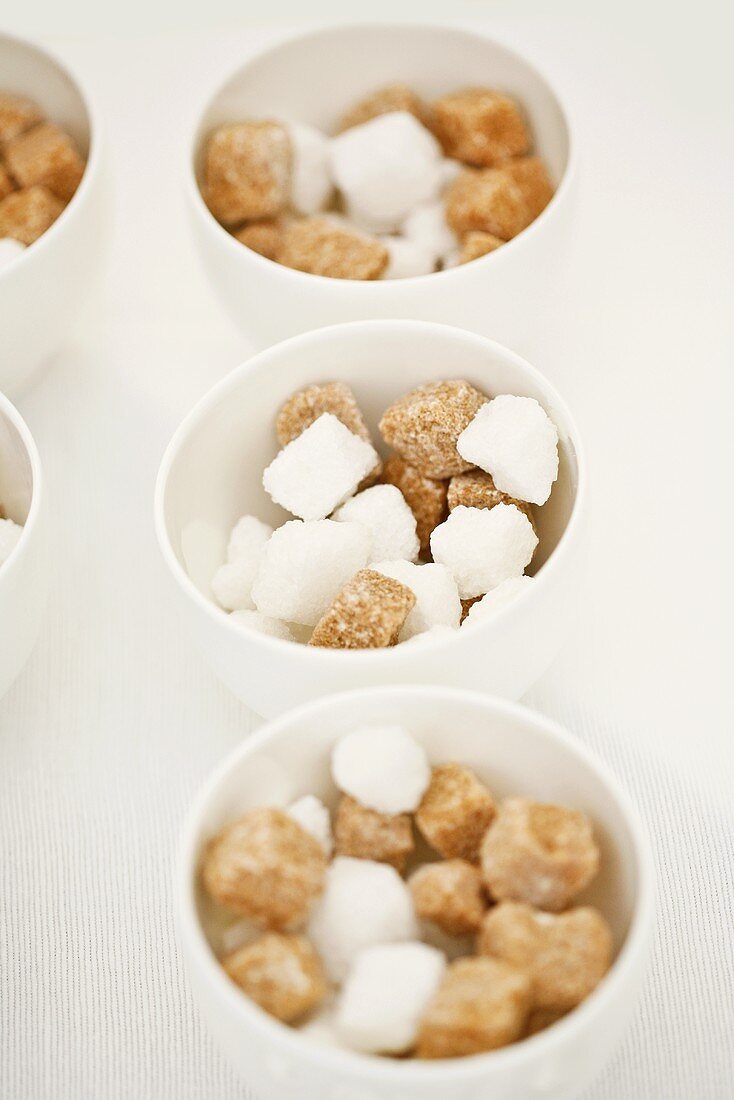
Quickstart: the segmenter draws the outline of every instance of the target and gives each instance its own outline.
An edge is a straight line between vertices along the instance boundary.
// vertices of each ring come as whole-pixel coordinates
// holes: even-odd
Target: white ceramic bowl
[[[34,243],[0,273],[0,390],[15,394],[47,357],[57,350],[98,275],[106,236],[106,198],[100,141],[99,124],[81,87],[65,66],[44,49],[7,34],[0,34],[0,82],[3,90],[28,97],[37,102],[48,118],[70,133],[88,161],[77,192],[55,223]]]
[[[226,684],[258,713],[269,717],[296,704],[333,691],[390,682],[428,682],[480,689],[503,696],[518,697],[543,673],[562,643],[576,597],[586,506],[586,475],[579,437],[565,404],[543,376],[518,356],[483,337],[445,326],[415,321],[371,321],[335,326],[293,338],[253,357],[213,388],[184,420],[167,449],[158,476],[155,509],[158,538],[182,612],[200,650]],[[464,377],[490,394],[506,392],[538,398],[555,422],[560,434],[560,473],[548,503],[537,512],[541,543],[533,563],[536,582],[490,621],[443,637],[381,650],[341,651],[299,645],[242,629],[214,604],[209,581],[224,557],[228,533],[239,516],[249,511],[278,526],[290,516],[271,502],[261,486],[262,471],[277,452],[273,419],[288,395],[310,383],[339,379],[350,383],[378,443],[377,424],[384,409],[396,398],[417,385],[447,377]]]
[[[48,544],[46,528],[46,509],[40,460],[35,444],[26,425],[13,405],[0,393],[0,499],[8,518],[24,525],[24,530],[12,554],[0,567],[0,699],[24,666],[42,625],[48,587]]]
[[[241,67],[211,96],[196,120],[186,152],[186,186],[198,249],[215,291],[236,322],[261,345],[326,324],[382,317],[409,317],[461,325],[516,346],[525,335],[536,306],[563,257],[575,178],[575,159],[567,114],[551,86],[530,62],[485,36],[445,26],[401,25],[339,26],[305,34],[260,53]],[[469,264],[422,277],[384,281],[347,281],[314,276],[281,266],[244,247],[216,222],[202,199],[199,184],[206,136],[216,125],[249,117],[273,117],[308,122],[330,132],[347,107],[367,93],[396,80],[406,82],[427,97],[475,84],[493,85],[519,98],[531,120],[537,151],[546,161],[558,189],[547,209],[519,236],[495,252]]]
[[[601,1068],[633,1015],[649,954],[654,905],[654,878],[647,840],[629,803],[612,776],[576,741],[552,722],[520,706],[476,694],[432,687],[402,686],[343,694],[301,707],[266,726],[231,754],[205,785],[189,815],[180,850],[177,897],[179,935],[190,982],[205,1019],[227,1055],[261,1100],[378,1100],[560,1100],[578,1095]],[[335,792],[328,772],[331,746],[357,723],[401,722],[424,744],[432,763],[460,760],[475,770],[499,796],[521,793],[538,800],[564,803],[586,812],[591,817],[602,852],[601,873],[580,900],[599,906],[609,921],[615,938],[616,958],[608,975],[584,1003],[556,1025],[530,1039],[489,1054],[437,1063],[377,1059],[320,1045],[273,1020],[252,1003],[231,983],[219,966],[205,933],[206,907],[197,885],[201,854],[209,838],[240,813],[256,805],[281,805],[310,792],[335,805]]]

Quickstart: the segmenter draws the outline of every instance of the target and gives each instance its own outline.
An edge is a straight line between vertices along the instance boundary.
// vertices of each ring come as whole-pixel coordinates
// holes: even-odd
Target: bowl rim
[[[331,22],[301,33],[288,34],[254,53],[232,70],[224,80],[219,77],[196,107],[187,133],[184,156],[184,180],[188,200],[206,232],[211,232],[233,256],[249,253],[244,259],[266,278],[268,270],[272,276],[291,280],[296,291],[308,279],[310,285],[321,284],[346,295],[372,294],[387,296],[394,285],[414,287],[436,276],[457,277],[468,267],[500,263],[509,248],[514,254],[519,243],[530,241],[555,213],[572,187],[577,174],[577,146],[571,112],[555,84],[536,62],[495,36],[450,22],[371,22]],[[568,150],[566,165],[551,200],[541,213],[523,230],[500,248],[464,264],[421,275],[394,279],[352,280],[314,274],[287,267],[244,246],[218,222],[205,203],[196,175],[196,163],[200,142],[197,138],[206,112],[233,79],[252,65],[272,58],[284,47],[320,38],[331,33],[360,30],[396,32],[413,30],[435,32],[488,42],[514,62],[532,72],[544,86],[557,107],[565,128]]]
[[[554,406],[562,411],[568,428],[568,439],[572,443],[577,469],[577,483],[570,515],[557,544],[534,578],[534,582],[486,619],[468,626],[479,642],[481,633],[500,629],[506,619],[535,595],[542,578],[553,577],[559,567],[559,561],[580,537],[587,506],[587,470],[584,449],[575,421],[565,402],[545,375],[514,351],[489,338],[458,327],[420,320],[373,319],[326,326],[293,336],[257,353],[234,369],[207,391],[181,421],[165,449],[157,475],[154,496],[154,517],[158,544],[167,566],[184,596],[221,627],[241,639],[245,632],[219,607],[198,589],[175,554],[167,528],[165,509],[168,480],[178,454],[192,431],[225,394],[250,378],[268,371],[271,360],[304,347],[347,332],[363,331],[393,333],[399,331],[438,333],[465,342],[472,342],[511,362],[553,396]],[[249,630],[246,637],[254,644],[262,644],[272,655],[290,653],[297,644],[303,658],[315,664],[333,662],[343,669],[346,662],[372,663],[376,668],[387,661],[393,667],[400,661],[410,660],[417,647],[421,653],[437,651],[456,642],[460,632],[426,638],[412,646],[399,646],[388,649],[340,650],[309,646]]]
[[[18,410],[4,394],[0,391],[0,414],[8,420],[18,433],[28,458],[31,470],[32,490],[29,510],[18,541],[8,557],[0,566],[0,585],[7,580],[22,555],[32,536],[33,531],[37,525],[44,488],[41,460],[35,441],[27,425]]]
[[[0,285],[23,265],[27,265],[47,247],[49,240],[53,242],[80,205],[93,185],[93,178],[97,176],[101,157],[101,129],[99,116],[93,100],[84,83],[56,53],[28,38],[0,30],[0,41],[4,40],[13,45],[20,46],[35,53],[62,73],[74,88],[81,102],[89,132],[89,148],[82,178],[74,194],[52,225],[32,244],[24,247],[22,253],[0,271]]]
[[[579,740],[554,720],[519,703],[473,691],[432,685],[384,685],[344,692],[309,701],[268,722],[229,753],[209,775],[190,806],[179,839],[175,889],[177,930],[188,966],[190,953],[226,1012],[238,1013],[243,1025],[276,1043],[284,1044],[292,1055],[376,1080],[398,1084],[445,1080],[447,1084],[517,1065],[530,1054],[544,1055],[562,1037],[569,1036],[598,1020],[635,970],[645,966],[655,911],[655,869],[649,837],[628,794],[611,770]],[[200,851],[201,821],[216,791],[242,760],[254,755],[295,726],[337,703],[352,702],[356,714],[365,699],[398,697],[409,698],[417,694],[478,708],[489,717],[505,714],[532,726],[565,753],[580,759],[611,795],[632,837],[637,882],[628,932],[608,973],[587,999],[548,1029],[500,1050],[441,1062],[403,1062],[320,1045],[267,1015],[236,988],[219,966],[196,913],[196,876]]]

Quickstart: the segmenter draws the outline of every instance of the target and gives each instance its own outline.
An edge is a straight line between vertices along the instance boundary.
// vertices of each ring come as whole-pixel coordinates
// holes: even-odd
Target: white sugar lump
[[[422,205],[411,211],[401,227],[401,232],[406,238],[423,247],[437,260],[442,261],[458,248],[458,240],[446,221],[444,204],[439,201]]]
[[[8,266],[19,256],[24,252],[25,246],[20,242],[12,238],[0,238],[0,271]]]
[[[330,141],[325,134],[310,125],[290,122],[285,125],[290,138],[292,151],[291,204],[296,211],[305,215],[312,215],[322,210],[327,205],[333,190],[330,163]]]
[[[533,578],[523,575],[516,577],[510,578],[488,592],[479,600],[471,606],[462,626],[483,621],[490,618],[500,609],[510,603],[523,591],[533,583]]]
[[[503,394],[483,405],[458,439],[457,448],[461,456],[492,475],[497,489],[518,499],[538,505],[545,504],[558,474],[558,431],[540,404],[532,398]]]
[[[306,932],[321,959],[330,978],[338,983],[344,980],[356,955],[363,949],[373,945],[414,940],[419,934],[410,891],[396,870],[387,864],[348,857],[336,857],[328,867],[324,891],[311,915]]]
[[[335,785],[343,792],[350,795],[363,806],[383,814],[393,815],[416,810],[430,782],[431,771],[425,749],[400,726],[363,726],[344,736],[337,742],[332,753],[331,770]]]
[[[490,509],[459,506],[453,510],[446,521],[434,529],[430,537],[431,552],[436,562],[443,564],[451,571],[457,584],[460,597],[466,599],[482,595],[511,577],[520,576],[531,561],[538,539],[528,518],[516,506],[501,503]]]
[[[252,590],[253,601],[260,612],[271,617],[308,626],[314,626],[328,606],[351,577],[366,565],[372,541],[370,533],[362,524],[324,520],[308,522],[293,519],[275,531],[265,546]]]
[[[441,163],[440,146],[431,133],[409,112],[390,112],[351,128],[333,139],[331,145],[331,161],[334,180],[346,200],[348,211],[375,231],[390,232],[395,230],[416,205],[437,196],[441,186]]]
[[[329,858],[333,849],[333,839],[329,811],[322,801],[313,795],[305,795],[297,800],[287,807],[286,813],[319,842],[325,851]]]
[[[399,641],[403,642],[434,627],[440,626],[455,629],[459,626],[462,608],[456,581],[450,569],[442,564],[433,563],[416,565],[408,561],[384,560],[374,563],[373,569],[408,586],[414,593],[416,601],[400,632]]]
[[[436,257],[430,248],[425,247],[422,243],[398,236],[382,236],[378,238],[387,249],[389,257],[388,264],[382,276],[383,279],[392,279],[414,277],[432,273],[435,269],[436,263]]]
[[[407,1051],[415,1044],[421,1020],[443,977],[447,964],[445,956],[435,948],[419,942],[382,944],[364,949],[356,956],[341,992],[336,1014],[336,1030],[343,1042],[352,1049],[366,1053],[398,1054]]]
[[[256,559],[273,532],[273,528],[253,515],[243,515],[232,528],[227,548],[227,561],[232,562],[244,559]]]
[[[369,529],[372,535],[372,545],[368,561],[373,562],[389,559],[405,559],[412,562],[418,557],[420,546],[416,531],[415,516],[398,488],[392,485],[376,485],[360,492],[340,506],[334,513],[333,520],[359,522]]]
[[[240,626],[259,633],[290,641],[295,640],[287,624],[280,620],[262,614],[255,610],[243,609],[233,611],[230,618]]]
[[[0,566],[7,560],[17,544],[23,532],[23,527],[8,519],[0,519]]]
[[[298,436],[284,447],[263,473],[263,486],[275,502],[303,520],[319,520],[327,516],[340,504],[353,494],[361,481],[379,463],[379,457],[371,444],[354,434],[332,413],[324,413]]]
[[[230,611],[249,610],[254,608],[251,591],[264,547],[272,533],[272,528],[253,516],[243,516],[237,523],[231,533],[227,549],[227,562],[218,569],[211,582],[212,594],[223,609]]]

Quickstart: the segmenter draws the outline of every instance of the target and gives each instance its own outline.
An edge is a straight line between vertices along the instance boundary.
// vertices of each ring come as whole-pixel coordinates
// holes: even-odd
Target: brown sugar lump
[[[546,1029],[563,1018],[566,1012],[552,1009],[533,1009],[530,1014],[527,1021],[524,1037],[530,1037]]]
[[[536,531],[536,526],[531,505],[497,489],[492,476],[483,470],[476,469],[455,476],[449,481],[447,497],[450,512],[460,506],[491,509],[498,504],[514,505],[525,514]]]
[[[440,985],[421,1021],[416,1052],[417,1057],[427,1059],[461,1057],[490,1051],[514,1042],[522,1036],[531,1007],[531,983],[526,975],[501,961],[487,957],[459,958],[450,964]]]
[[[529,156],[507,161],[502,166],[503,171],[510,176],[520,188],[527,203],[530,217],[534,220],[546,207],[554,195],[554,188],[544,164],[540,158],[533,156]]]
[[[248,224],[235,231],[233,235],[241,243],[268,259],[276,261],[282,244],[283,236],[283,223],[278,220],[266,220]]]
[[[381,276],[388,264],[389,254],[386,246],[376,239],[360,232],[340,225],[336,220],[325,217],[310,217],[292,221],[286,229],[279,259],[282,264],[300,271],[326,277],[356,280],[374,280]]]
[[[461,618],[460,622],[463,623],[467,617],[473,605],[483,598],[480,596],[470,598],[461,600],[462,608]]]
[[[548,1010],[566,1011],[581,1003],[599,983],[609,968],[612,954],[612,936],[606,920],[595,908],[579,907],[557,915],[537,910],[523,903],[505,901],[493,908],[484,919],[477,943],[478,953],[498,958],[524,971],[532,980],[533,1007]]]
[[[43,186],[65,203],[71,200],[84,174],[84,162],[70,137],[53,123],[44,123],[34,127],[11,141],[5,146],[5,161],[10,172],[21,187]]]
[[[446,193],[446,220],[453,231],[461,237],[472,231],[480,231],[491,234],[505,241],[512,239],[532,221],[530,209],[522,188],[504,169],[467,169],[458,176]]]
[[[210,896],[222,905],[247,917],[261,927],[282,931],[297,929],[304,922],[324,886],[327,860],[322,845],[284,812],[278,809],[264,807],[251,810],[221,832],[211,843],[205,857],[202,870],[203,884]]]
[[[504,800],[482,844],[481,865],[486,887],[497,901],[510,900],[520,901],[553,912],[561,911],[596,875],[599,865],[599,850],[594,838],[591,823],[584,814],[567,808],[516,797]]]
[[[287,935],[270,932],[236,951],[223,960],[223,967],[230,978],[262,1009],[283,1022],[291,1023],[318,1007],[326,996],[328,985],[319,957],[310,942],[303,935]]]
[[[458,263],[462,264],[470,262],[494,251],[506,242],[493,234],[487,232],[474,230],[464,235],[458,253]]]
[[[496,804],[489,790],[471,770],[457,763],[447,763],[434,768],[429,786],[416,813],[416,824],[427,842],[446,859],[460,858],[473,863],[478,862],[482,840],[496,813]]]
[[[414,849],[414,844],[410,814],[405,813],[393,815],[380,813],[362,805],[349,795],[343,795],[338,805],[334,828],[337,855],[370,860],[389,864],[402,874],[408,858]]]
[[[6,169],[3,166],[0,162],[0,201],[3,199],[15,189],[14,183]]]
[[[211,135],[206,149],[205,164],[204,197],[213,215],[226,226],[249,220],[275,218],[286,206],[289,194],[292,159],[291,143],[285,128],[278,122],[265,120],[261,121],[248,121],[220,126]]]
[[[0,237],[10,237],[25,245],[33,244],[53,223],[65,207],[62,201],[42,186],[33,186],[12,192],[0,202]]]
[[[509,157],[516,157],[529,151],[530,136],[522,114],[516,102],[510,97],[486,88],[470,88],[441,97],[432,103],[432,127],[448,156],[478,167],[489,167]]]
[[[0,92],[0,146],[10,141],[42,121],[43,117],[37,106],[29,99],[22,97]]]
[[[393,485],[399,489],[416,518],[416,529],[422,556],[428,556],[430,549],[430,534],[446,517],[448,513],[447,494],[448,484],[446,480],[439,480],[426,477],[415,468],[407,463],[398,455],[393,455],[385,462],[381,477],[382,482]]]
[[[465,380],[457,379],[431,383],[412,390],[390,406],[384,413],[379,426],[384,439],[408,463],[426,477],[437,479],[446,478],[469,469],[471,465],[459,455],[456,445],[459,436],[472,420],[480,407],[489,399]]]
[[[428,116],[428,109],[421,99],[408,85],[396,82],[378,90],[356,104],[343,116],[338,127],[339,133],[356,126],[361,125],[380,115],[395,112],[409,112],[425,124]]]
[[[276,418],[276,432],[280,445],[284,447],[299,435],[324,413],[330,413],[335,416],[353,433],[366,441],[371,443],[371,436],[352,389],[345,382],[334,381],[311,385],[293,394],[282,406]]]
[[[465,936],[478,930],[486,910],[486,904],[480,872],[476,866],[463,859],[452,859],[425,864],[412,874],[408,882],[416,911],[419,917],[434,924],[447,934],[453,936]]]
[[[412,590],[400,582],[370,569],[361,569],[344,587],[318,622],[309,642],[310,646],[344,649],[382,648],[396,644],[401,629],[416,600]]]

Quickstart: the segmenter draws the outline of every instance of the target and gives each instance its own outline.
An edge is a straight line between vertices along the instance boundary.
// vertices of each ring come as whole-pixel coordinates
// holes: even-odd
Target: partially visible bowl
[[[16,546],[0,569],[0,699],[4,695],[27,661],[41,628],[45,609],[48,586],[48,547],[46,527],[46,508],[40,459],[33,439],[26,425],[13,405],[0,392],[0,500],[7,518],[23,525],[24,529]]]
[[[104,250],[107,208],[99,122],[84,91],[65,65],[41,47],[7,34],[0,34],[0,86],[4,92],[25,96],[35,101],[46,115],[72,136],[86,160],[84,176],[70,203],[50,228],[0,273],[0,390],[15,395],[29,380],[37,368],[58,349],[97,278]]]
[[[207,101],[193,125],[186,151],[185,182],[198,250],[214,290],[232,317],[260,346],[325,324],[391,316],[432,320],[466,327],[520,347],[535,312],[563,258],[574,201],[576,166],[568,114],[550,84],[529,61],[482,34],[440,25],[344,25],[309,32],[256,54],[227,79]],[[537,151],[545,160],[558,190],[547,208],[529,227],[502,248],[474,262],[429,275],[396,280],[356,281],[325,278],[289,269],[246,248],[217,223],[204,202],[200,188],[205,140],[214,126],[247,118],[278,118],[306,122],[331,132],[341,114],[354,102],[383,85],[402,80],[428,98],[471,85],[491,85],[516,97],[529,115]]]
[[[223,681],[258,713],[269,717],[301,702],[333,691],[385,683],[426,682],[478,689],[508,697],[518,698],[544,671],[564,641],[578,593],[586,509],[586,472],[581,442],[569,412],[558,393],[539,372],[514,353],[484,338],[458,329],[416,321],[370,321],[331,327],[296,337],[259,354],[229,374],[206,395],[180,425],[163,457],[156,488],[155,514],[158,539],[181,611],[198,647]],[[377,443],[379,418],[390,402],[417,385],[446,378],[464,377],[489,394],[510,393],[537,398],[555,422],[560,436],[560,473],[548,503],[538,513],[540,547],[533,562],[536,581],[493,618],[452,635],[385,649],[340,651],[299,645],[241,628],[215,605],[209,583],[224,554],[228,533],[239,516],[248,511],[277,526],[290,516],[274,505],[262,488],[261,473],[277,452],[273,421],[280,406],[292,392],[312,383],[339,379],[352,386]]]
[[[180,847],[176,901],[179,935],[188,975],[201,1012],[227,1056],[261,1100],[282,1100],[295,1094],[303,1100],[566,1100],[582,1092],[609,1057],[634,1013],[649,956],[654,908],[654,875],[647,838],[617,781],[575,740],[554,723],[518,705],[471,693],[432,687],[400,686],[342,694],[299,708],[265,727],[233,752],[209,779],[188,815]],[[198,886],[202,851],[214,834],[246,809],[260,805],[284,805],[309,792],[335,804],[335,793],[329,772],[330,749],[338,738],[358,724],[397,723],[404,725],[424,745],[432,764],[459,760],[477,772],[499,797],[520,793],[541,801],[553,801],[580,809],[591,818],[601,850],[601,873],[579,900],[599,907],[611,925],[617,955],[609,973],[584,1003],[544,1032],[493,1053],[441,1062],[426,1062],[369,1057],[321,1045],[274,1020],[253,1004],[225,975],[206,936],[206,906]]]

